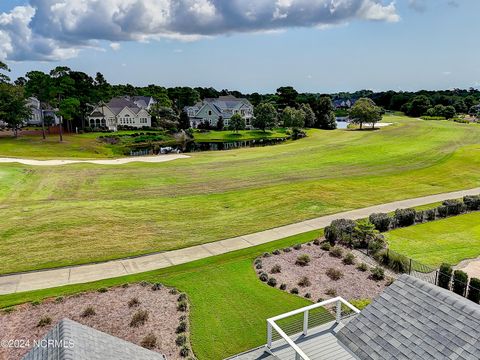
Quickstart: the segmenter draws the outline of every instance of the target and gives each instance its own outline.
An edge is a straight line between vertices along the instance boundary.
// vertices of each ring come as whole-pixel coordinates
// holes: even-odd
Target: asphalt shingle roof
[[[22,360],[166,360],[164,355],[151,351],[134,344],[102,332],[68,319],[63,319],[52,328],[43,339],[49,341],[56,341],[57,345],[44,346],[34,347]],[[68,346],[58,346],[62,340]]]
[[[423,281],[403,274],[399,279],[383,291],[381,295],[339,331],[336,337],[362,360],[373,359],[410,359],[434,360],[445,359],[476,360],[480,359],[480,306],[454,293]]]

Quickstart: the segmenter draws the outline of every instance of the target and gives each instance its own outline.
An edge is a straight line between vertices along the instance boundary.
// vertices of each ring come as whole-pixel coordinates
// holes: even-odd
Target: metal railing
[[[274,331],[292,348],[295,353],[295,360],[310,360],[309,358],[295,342],[282,328],[283,327],[277,323],[281,320],[294,317],[299,314],[303,314],[303,324],[300,332],[303,336],[307,336],[312,324],[311,323],[312,318],[311,314],[317,309],[324,308],[329,305],[335,305],[335,317],[329,317],[329,321],[335,321],[337,324],[341,322],[342,318],[342,305],[347,308],[347,312],[351,317],[351,313],[357,314],[361,311],[341,297],[336,297],[331,299],[324,301],[286,313],[267,319],[267,351],[273,355],[272,346],[274,339],[273,333]],[[318,325],[316,321],[314,323]]]

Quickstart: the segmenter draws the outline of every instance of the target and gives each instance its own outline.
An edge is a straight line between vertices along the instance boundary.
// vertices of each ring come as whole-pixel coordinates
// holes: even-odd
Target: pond
[[[183,152],[213,151],[222,150],[228,150],[241,148],[254,147],[259,147],[275,145],[290,140],[287,138],[274,138],[272,139],[266,139],[248,140],[240,141],[218,142],[194,142],[196,141],[187,142],[184,148]]]
[[[337,123],[337,129],[347,129],[349,124],[349,123],[346,118],[343,118],[337,117],[336,121]]]

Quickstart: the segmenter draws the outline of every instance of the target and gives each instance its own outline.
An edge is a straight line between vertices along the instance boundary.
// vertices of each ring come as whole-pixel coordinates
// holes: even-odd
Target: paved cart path
[[[475,195],[480,194],[480,188],[440,194],[392,202],[320,217],[255,233],[196,246],[132,258],[115,260],[102,263],[92,264],[8,275],[0,277],[0,295],[88,282],[138,273],[164,268],[262,244],[281,239],[286,237],[324,228],[334,219],[345,218],[355,220],[367,217],[373,212],[391,212],[398,208],[415,207],[454,198],[460,198],[466,195]]]

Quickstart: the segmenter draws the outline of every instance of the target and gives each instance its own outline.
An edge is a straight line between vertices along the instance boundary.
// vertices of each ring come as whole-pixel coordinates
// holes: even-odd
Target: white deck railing
[[[342,304],[346,306],[355,313],[359,313],[361,311],[341,297],[336,297],[331,299],[324,301],[302,308],[283,314],[267,319],[267,350],[272,353],[273,329],[277,332],[295,352],[295,360],[310,360],[309,358],[300,348],[281,328],[276,322],[279,320],[303,313],[303,335],[308,336],[309,320],[309,311],[331,304],[336,304],[336,323],[340,323],[342,316]]]

